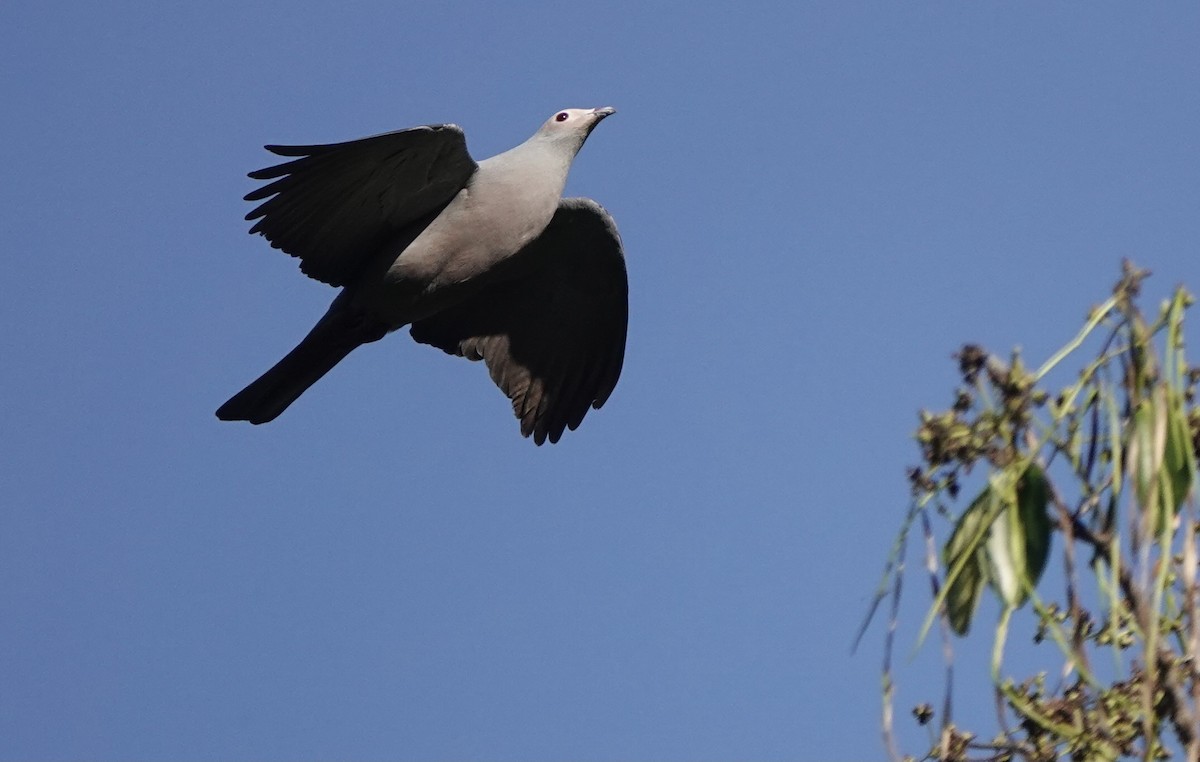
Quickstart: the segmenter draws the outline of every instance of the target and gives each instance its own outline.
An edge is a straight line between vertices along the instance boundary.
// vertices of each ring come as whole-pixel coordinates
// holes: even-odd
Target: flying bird
[[[272,246],[299,258],[302,273],[341,290],[323,317],[288,355],[217,409],[217,418],[261,424],[274,419],[354,349],[407,325],[414,340],[487,365],[492,380],[510,398],[522,435],[541,445],[577,428],[590,408],[600,408],[614,389],[623,365],[628,317],[628,288],[622,243],[611,215],[591,198],[561,198],[572,161],[598,122],[615,112],[614,108],[566,109],[553,114],[525,143],[476,164],[468,152],[463,131],[453,124],[423,126],[336,144],[265,147],[290,161],[250,173],[251,179],[270,181],[244,197],[261,203],[245,217]]]

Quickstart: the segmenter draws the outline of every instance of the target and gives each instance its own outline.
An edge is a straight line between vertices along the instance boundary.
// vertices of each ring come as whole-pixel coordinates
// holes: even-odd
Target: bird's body
[[[613,109],[560,111],[525,143],[474,165],[466,151],[461,132],[452,126],[419,128],[331,146],[268,147],[279,154],[303,158],[251,174],[258,179],[282,178],[246,196],[250,200],[269,198],[247,217],[261,219],[250,232],[262,232],[274,245],[300,257],[305,273],[343,288],[323,318],[290,354],[218,410],[218,418],[262,423],[274,419],[304,391],[354,349],[409,324],[415,339],[472,359],[486,360],[494,380],[510,396],[525,435],[556,442],[564,427],[575,428],[589,405],[598,408],[613,390],[623,358],[627,304],[623,254],[612,220],[595,201],[561,198],[571,161],[596,123]]]
[[[403,235],[383,250],[376,267],[386,268],[381,278],[377,269],[371,268],[354,284],[355,304],[386,321],[394,330],[461,300],[465,291],[482,289],[500,264],[519,253],[547,227],[560,202],[568,167],[558,167],[555,155],[528,149],[528,143],[480,163],[478,171],[447,205],[410,243]],[[523,162],[524,167],[536,167],[539,162],[548,165],[535,173],[551,179],[545,182],[531,183],[514,182],[512,173],[497,170],[512,162]]]

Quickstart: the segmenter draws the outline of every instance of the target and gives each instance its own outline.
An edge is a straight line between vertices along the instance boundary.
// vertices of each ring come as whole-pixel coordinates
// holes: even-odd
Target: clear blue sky
[[[749,8],[700,4],[298,2],[62,3],[7,0],[0,8],[0,240],[6,265],[0,393],[0,759],[167,760],[879,759],[878,627],[854,656],[849,648],[905,506],[916,409],[946,404],[955,379],[950,354],[966,340],[1003,352],[1020,343],[1034,363],[1075,332],[1089,304],[1102,300],[1126,255],[1155,271],[1151,294],[1200,279],[1200,7],[1193,3],[791,3]],[[594,197],[614,213],[624,238],[632,287],[626,370],[610,402],[555,447],[532,447],[481,367],[412,343],[405,331],[355,353],[272,425],[220,424],[213,409],[302,337],[334,295],[245,229],[247,172],[271,162],[261,144],[337,141],[416,124],[455,121],[478,159],[520,143],[556,108],[616,106],[576,161],[567,191]],[[903,664],[901,709],[940,694],[925,657]],[[983,684],[985,643],[964,646],[960,686]]]

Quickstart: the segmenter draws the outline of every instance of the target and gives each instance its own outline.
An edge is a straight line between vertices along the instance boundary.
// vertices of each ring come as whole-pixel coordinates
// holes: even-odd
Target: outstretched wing
[[[597,203],[587,198],[564,199],[545,231],[514,258],[516,276],[493,284],[463,303],[412,324],[410,333],[417,341],[472,360],[484,360],[495,383],[510,398],[524,437],[532,436],[537,445],[558,441],[564,430],[577,428],[590,408],[601,408],[617,383],[623,365],[628,317],[628,285],[622,245],[612,217]]]
[[[457,125],[434,125],[392,132],[343,143],[302,146],[265,146],[279,156],[300,158],[250,173],[249,178],[273,181],[244,196],[247,201],[267,199],[245,217],[257,221],[249,232],[262,234],[271,245],[301,259],[301,271],[313,278],[338,287],[352,279],[371,255],[406,226],[448,203],[478,168],[467,150],[463,133]]]

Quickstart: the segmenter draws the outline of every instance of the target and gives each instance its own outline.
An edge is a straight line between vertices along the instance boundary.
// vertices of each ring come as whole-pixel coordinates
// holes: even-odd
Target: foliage
[[[1197,583],[1197,515],[1195,493],[1200,414],[1194,398],[1200,369],[1186,367],[1184,356],[1184,316],[1192,298],[1180,287],[1149,322],[1136,304],[1145,273],[1127,263],[1110,299],[1092,310],[1082,331],[1035,372],[1026,368],[1016,352],[1007,363],[973,345],[956,354],[963,383],[948,411],[920,414],[921,464],[909,471],[914,498],[896,541],[875,604],[892,599],[883,673],[884,735],[893,758],[901,759],[894,733],[892,656],[909,534],[921,531],[934,598],[917,638],[919,648],[937,623],[949,663],[954,636],[967,637],[984,594],[994,596],[1002,612],[992,634],[991,680],[1001,731],[988,741],[953,724],[949,676],[940,719],[928,703],[914,709],[916,721],[930,729],[930,748],[923,758],[941,760],[1157,759],[1181,749],[1190,760],[1200,759],[1200,594]],[[1005,644],[1015,612],[1026,610],[1036,619],[1038,647],[1056,649],[1059,674],[1009,675],[1004,666]],[[1082,354],[1087,359],[1075,380],[1053,395],[1046,390],[1047,376]],[[1063,571],[1060,591],[1041,589],[1053,542]],[[957,515],[953,509],[963,485],[987,476],[977,495]],[[1099,344],[1093,357],[1082,348]]]

